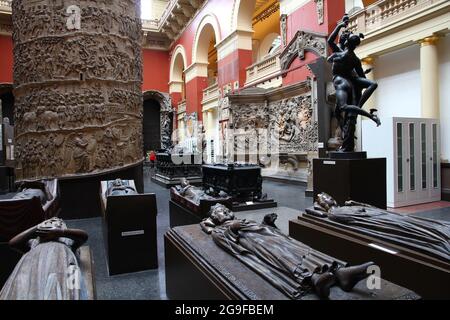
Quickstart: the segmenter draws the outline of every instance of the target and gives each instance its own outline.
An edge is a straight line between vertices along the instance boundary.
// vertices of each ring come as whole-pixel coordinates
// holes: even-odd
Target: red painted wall
[[[252,51],[240,49],[228,55],[218,62],[218,81],[219,87],[223,87],[223,86],[236,81],[240,81],[240,86],[244,86],[246,79],[246,68],[252,64]]]
[[[335,27],[337,23],[343,16],[345,12],[345,0],[326,0],[324,3],[324,23],[319,26],[315,1],[311,1],[304,5],[288,16],[287,27],[287,34],[288,42],[290,42],[298,30],[308,31],[318,33],[327,36]],[[312,76],[311,73],[305,66],[318,58],[314,53],[306,52],[304,60],[295,59],[289,69],[289,73],[283,78],[283,85],[287,85],[296,83],[300,81],[304,81],[308,76]]]
[[[142,53],[143,61],[143,83],[142,90],[145,91],[150,90],[154,90],[162,92],[169,92],[169,85],[168,87],[169,80],[170,58],[168,52],[164,51],[153,50],[147,49],[143,49]]]
[[[189,114],[194,112],[198,112],[198,119],[202,121],[202,108],[201,104],[203,97],[203,91],[207,86],[207,77],[197,77],[186,83],[186,113]]]
[[[0,36],[0,83],[13,83],[13,47],[12,38],[9,36]]]

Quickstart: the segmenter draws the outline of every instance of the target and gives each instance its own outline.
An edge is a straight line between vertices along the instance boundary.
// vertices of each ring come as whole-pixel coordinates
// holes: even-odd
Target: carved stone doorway
[[[161,148],[160,121],[160,110],[161,108],[159,102],[153,99],[148,99],[144,101],[143,119],[143,123],[144,155],[148,152],[153,150],[153,151]]]
[[[11,126],[12,125],[14,124],[14,103],[13,88],[12,84],[8,83],[0,83],[0,99],[1,103],[0,114],[0,121],[2,122],[4,118],[9,118]]]
[[[166,149],[170,147],[172,143],[171,138],[173,127],[173,110],[170,98],[168,94],[157,91],[146,91],[143,95],[144,104],[143,117],[144,154],[151,150]]]

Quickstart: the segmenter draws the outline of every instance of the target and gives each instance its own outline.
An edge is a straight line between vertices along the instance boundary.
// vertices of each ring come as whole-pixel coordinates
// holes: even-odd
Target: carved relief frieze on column
[[[38,0],[33,1],[15,0],[12,5],[13,16],[14,64],[17,180],[29,180],[58,177],[81,176],[107,172],[137,164],[142,161],[142,94],[141,88],[142,74],[140,0],[60,1]]]
[[[324,35],[306,32],[302,31],[298,31],[294,37],[291,41],[283,51],[280,56],[280,60],[282,71],[288,70],[293,61],[297,57],[302,60],[305,58],[305,52],[308,51],[315,53],[317,56],[327,58],[327,51],[326,36]]]

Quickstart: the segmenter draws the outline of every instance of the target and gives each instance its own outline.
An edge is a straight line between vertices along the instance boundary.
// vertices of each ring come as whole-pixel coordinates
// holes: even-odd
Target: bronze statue
[[[115,196],[132,195],[136,195],[137,193],[136,189],[130,185],[127,181],[124,181],[120,179],[117,179],[109,183],[108,188],[106,194],[106,196]]]
[[[214,241],[217,245],[235,257],[289,297],[293,299],[298,299],[311,292],[317,293],[319,297],[325,298],[329,297],[331,287],[336,284],[345,291],[351,291],[357,283],[368,276],[367,269],[374,263],[370,262],[359,266],[350,267],[344,262],[324,254],[306,245],[283,234],[275,227],[250,221],[237,219],[231,211],[220,203],[211,208],[210,217],[201,222],[201,227],[204,232],[211,234]],[[264,220],[273,225],[276,219],[275,215],[271,215]]]
[[[83,230],[69,229],[61,219],[52,218],[18,235],[9,241],[10,246],[24,253],[24,254],[7,281],[0,293],[0,300],[74,300],[87,299],[87,293],[82,278],[77,255],[77,249],[87,241],[88,235]]]
[[[328,219],[356,229],[358,232],[427,254],[450,264],[450,223],[442,221],[428,219],[393,213],[365,204],[352,201],[345,202],[345,206],[340,207],[332,197],[325,193],[318,195],[313,208],[306,209],[306,213],[315,216]]]
[[[372,70],[364,71],[360,60],[356,55],[354,51],[360,44],[365,35],[361,34],[357,35],[345,30],[339,40],[339,46],[335,42],[342,28],[348,28],[349,19],[347,14],[337,26],[328,39],[328,43],[333,53],[327,60],[333,64],[332,70],[333,72],[333,81],[336,92],[336,104],[335,115],[339,122],[343,136],[343,143],[340,150],[344,152],[353,152],[355,148],[355,134],[357,115],[364,116],[372,120],[379,126],[381,125],[376,109],[371,109],[369,113],[363,109],[364,105],[378,87],[378,84],[366,78],[366,74]]]

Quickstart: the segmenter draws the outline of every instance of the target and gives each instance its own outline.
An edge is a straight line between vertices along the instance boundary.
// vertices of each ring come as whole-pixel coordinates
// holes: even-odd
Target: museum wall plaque
[[[37,0],[33,1],[15,0],[13,4],[14,76],[16,106],[15,110],[17,175],[18,180],[32,180],[45,178],[79,176],[108,172],[137,164],[142,161],[142,72],[140,0],[101,0],[95,1]]]

